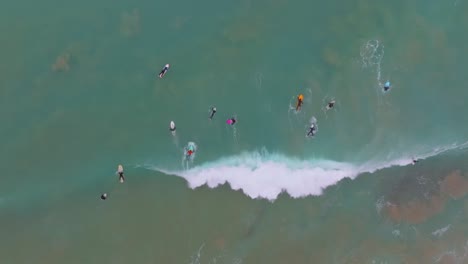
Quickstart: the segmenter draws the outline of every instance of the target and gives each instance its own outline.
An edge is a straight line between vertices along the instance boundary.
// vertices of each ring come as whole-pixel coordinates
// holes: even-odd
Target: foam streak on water
[[[369,40],[361,47],[360,54],[362,62],[363,67],[368,68],[375,69],[377,75],[376,78],[380,89],[383,85],[381,78],[381,64],[384,54],[384,47],[382,43],[378,40]]]

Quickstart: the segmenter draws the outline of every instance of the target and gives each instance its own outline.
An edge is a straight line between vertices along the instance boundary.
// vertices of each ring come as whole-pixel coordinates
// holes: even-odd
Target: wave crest
[[[404,166],[412,163],[412,157],[419,159],[424,159],[453,149],[466,147],[467,143],[462,144],[454,144],[443,147],[439,147],[420,155],[412,155],[395,160],[375,162],[371,161],[358,166],[348,163],[325,160],[302,160],[279,154],[270,154],[265,151],[244,153],[236,156],[226,157],[213,162],[209,162],[187,170],[175,171],[170,171],[152,167],[162,173],[180,176],[187,180],[189,187],[194,189],[204,185],[213,188],[228,183],[233,190],[241,190],[251,198],[265,198],[273,201],[284,191],[294,198],[304,197],[310,195],[321,195],[324,189],[336,183],[345,178],[354,178],[360,174],[368,172],[372,173],[378,170],[394,166]]]

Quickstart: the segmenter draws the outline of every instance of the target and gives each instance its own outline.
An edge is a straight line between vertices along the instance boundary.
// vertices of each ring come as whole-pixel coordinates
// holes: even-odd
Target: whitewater
[[[442,154],[452,150],[460,150],[468,147],[468,142],[447,144],[443,146],[432,148],[418,154],[404,154],[401,158],[385,161],[372,160],[361,164],[356,164],[326,160],[311,160],[294,158],[278,153],[269,153],[264,148],[260,151],[246,152],[234,156],[224,157],[214,161],[195,166],[189,169],[181,170],[168,170],[157,166],[147,165],[143,167],[161,172],[165,174],[178,176],[183,178],[188,182],[188,186],[193,189],[206,185],[210,188],[215,188],[227,183],[233,190],[240,190],[246,195],[253,199],[262,198],[273,201],[283,192],[294,198],[321,195],[326,188],[336,184],[343,179],[348,178],[353,179],[364,173],[372,173],[379,170],[396,166],[404,166],[413,164],[413,159],[422,160]]]

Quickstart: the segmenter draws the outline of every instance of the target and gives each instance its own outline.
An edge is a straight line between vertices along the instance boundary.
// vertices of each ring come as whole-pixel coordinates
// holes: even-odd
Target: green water
[[[468,58],[468,8],[465,1],[352,1],[348,2],[272,1],[164,1],[60,2],[6,1],[0,9],[1,50],[0,77],[0,166],[2,170],[0,189],[0,263],[434,263],[466,263],[468,200],[463,196],[452,197],[443,180],[459,169],[462,180],[467,178],[466,158],[468,95],[464,63]],[[390,205],[411,209],[415,201],[432,209],[396,220]],[[191,140],[199,146],[193,163],[183,164],[183,147]],[[313,139],[304,137],[313,115],[317,119],[318,133]],[[118,164],[125,165],[126,183],[119,184],[114,173]],[[295,98],[301,92],[306,98],[301,112],[294,112]],[[166,63],[172,65],[163,80],[156,76]],[[336,109],[324,111],[326,101],[336,99]],[[167,130],[171,119],[177,124],[176,137]],[[210,105],[219,109],[212,121],[208,119]],[[235,115],[238,121],[234,127],[226,125],[225,120]],[[381,85],[389,79],[392,89],[384,94]],[[408,166],[412,157],[424,159],[415,166]],[[110,194],[107,201],[98,199],[102,191]],[[432,233],[447,226],[447,231],[439,236]]]

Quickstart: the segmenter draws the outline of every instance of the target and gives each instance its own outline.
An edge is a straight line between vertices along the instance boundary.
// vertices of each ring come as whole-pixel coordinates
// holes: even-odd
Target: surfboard
[[[172,121],[170,123],[170,129],[171,131],[175,131],[176,129],[175,123]]]
[[[197,149],[197,147],[195,143],[193,142],[189,142],[187,146],[188,151],[189,150],[192,150],[194,153]]]

